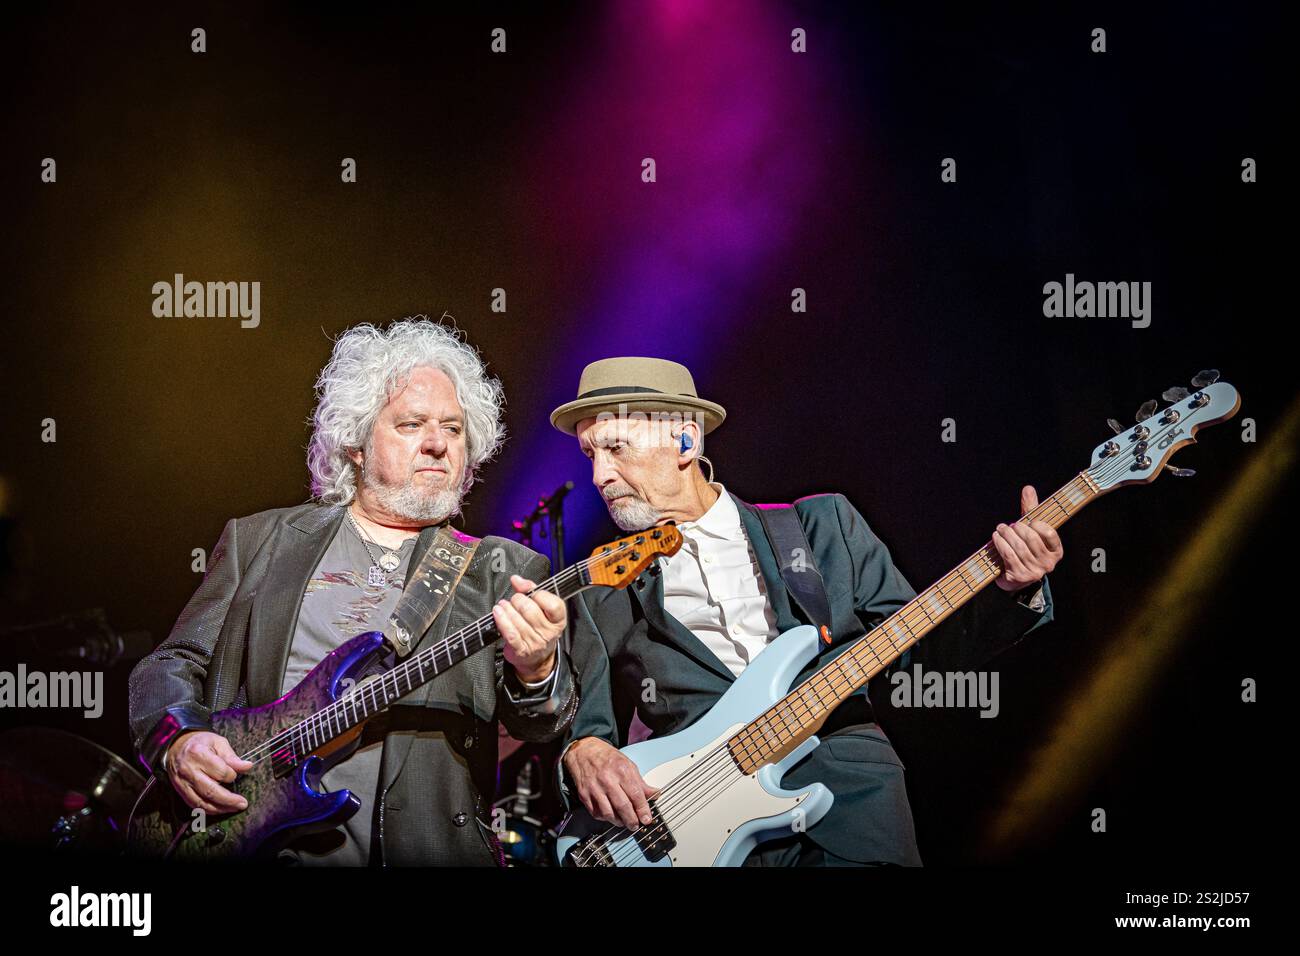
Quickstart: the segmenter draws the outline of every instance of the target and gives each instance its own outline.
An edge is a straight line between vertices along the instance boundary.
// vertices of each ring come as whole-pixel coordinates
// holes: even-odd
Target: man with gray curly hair
[[[481,466],[500,448],[502,391],[477,354],[455,331],[420,316],[380,328],[364,323],[342,333],[319,379],[308,458],[314,501],[228,521],[200,586],[165,642],[135,667],[130,679],[130,723],[142,765],[169,781],[186,804],[212,815],[243,811],[249,804],[225,786],[251,768],[211,726],[210,714],[230,707],[262,707],[289,692],[331,651],[362,631],[384,630],[440,530],[461,542],[476,542],[448,527]],[[490,798],[495,785],[497,722],[518,739],[547,742],[565,731],[577,707],[573,678],[558,640],[568,622],[565,603],[547,590],[529,593],[549,572],[548,559],[511,540],[489,536],[477,544],[450,600],[423,635],[410,635],[412,652],[491,612],[499,637],[490,653],[474,654],[366,722],[355,750],[321,776],[329,791],[349,789],[362,800],[362,808],[339,828],[293,841],[278,852],[287,863],[340,865],[467,865],[500,863],[502,854],[489,825]]]

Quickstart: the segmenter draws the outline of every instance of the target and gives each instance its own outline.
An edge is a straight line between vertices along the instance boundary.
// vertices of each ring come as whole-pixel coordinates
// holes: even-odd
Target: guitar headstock
[[[622,589],[643,572],[657,557],[675,554],[681,548],[682,538],[680,530],[672,524],[651,528],[595,549],[590,556],[587,571],[592,584]]]
[[[1194,435],[1200,428],[1226,420],[1235,414],[1241,402],[1236,388],[1225,382],[1217,382],[1217,370],[1200,372],[1193,380],[1194,393],[1180,387],[1167,390],[1163,397],[1172,403],[1162,411],[1155,412],[1155,401],[1145,403],[1139,411],[1137,424],[1127,430],[1111,419],[1111,425],[1116,437],[1094,448],[1091,464],[1086,473],[1101,493],[1126,485],[1153,481],[1177,449],[1195,441]],[[1167,466],[1175,475],[1192,475],[1192,470]]]

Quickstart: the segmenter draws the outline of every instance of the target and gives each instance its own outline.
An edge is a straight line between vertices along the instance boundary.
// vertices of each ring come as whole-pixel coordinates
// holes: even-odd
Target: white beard
[[[620,529],[631,532],[644,530],[656,524],[662,517],[662,513],[643,500],[633,496],[623,499],[623,503],[617,505],[612,501],[606,501],[611,518]]]
[[[455,515],[459,514],[465,490],[464,481],[454,488],[448,488],[433,492],[423,492],[414,487],[414,475],[408,475],[404,483],[399,485],[381,483],[367,474],[363,474],[363,483],[366,490],[385,511],[399,518],[424,524],[438,524]]]
[[[430,495],[419,492],[409,483],[400,487],[383,486],[368,484],[367,488],[376,501],[389,513],[401,518],[422,523],[437,524],[459,513],[463,496],[458,490],[444,489]]]

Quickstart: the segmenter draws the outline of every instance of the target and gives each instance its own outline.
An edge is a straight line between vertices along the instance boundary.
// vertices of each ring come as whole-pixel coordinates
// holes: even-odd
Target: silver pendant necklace
[[[374,558],[374,554],[371,550],[371,541],[348,509],[347,517],[369,555],[374,561],[367,570],[367,582],[372,586],[382,586],[388,582],[388,574],[400,567],[401,560],[400,555],[391,550],[384,550],[378,558]],[[380,548],[376,541],[375,547]]]

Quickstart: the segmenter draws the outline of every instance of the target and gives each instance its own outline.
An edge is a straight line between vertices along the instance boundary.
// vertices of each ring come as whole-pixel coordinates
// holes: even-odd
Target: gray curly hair
[[[349,504],[356,495],[356,470],[348,452],[367,448],[375,421],[393,393],[401,388],[414,369],[427,366],[442,371],[451,381],[465,416],[467,457],[462,495],[472,485],[478,468],[497,453],[506,435],[500,419],[504,398],[500,382],[489,375],[477,351],[461,339],[458,331],[419,315],[391,323],[386,330],[364,322],[345,331],[336,339],[330,359],[321,372],[315,386],[318,402],[312,417],[313,433],[306,453],[314,500],[327,504]]]

